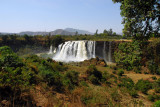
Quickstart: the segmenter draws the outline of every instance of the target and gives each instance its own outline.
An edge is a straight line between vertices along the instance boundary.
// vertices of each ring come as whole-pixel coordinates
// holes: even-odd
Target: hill
[[[71,28],[67,28],[63,30],[66,30],[64,31],[72,32],[76,32],[77,30],[78,34],[88,34],[92,35],[94,33],[88,32],[90,31],[76,29]]]
[[[87,34],[91,34],[89,35],[93,34],[93,33],[83,30],[75,29],[71,28],[68,28],[64,29],[57,29],[53,31],[50,32],[40,31],[35,32],[31,31],[26,31],[18,33],[6,33],[8,32],[4,33],[0,32],[1,35],[10,34],[16,34],[21,35],[25,35],[25,34],[33,36],[36,35],[50,35],[48,34],[55,35],[75,35],[75,34],[77,30],[78,34],[84,34],[82,35]]]

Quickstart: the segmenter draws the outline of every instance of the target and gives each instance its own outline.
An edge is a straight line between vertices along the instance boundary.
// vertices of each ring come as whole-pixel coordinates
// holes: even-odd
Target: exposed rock
[[[102,59],[100,59],[97,57],[95,58],[93,58],[89,60],[86,60],[80,63],[81,67],[82,66],[95,65],[105,67],[107,66],[106,62]]]

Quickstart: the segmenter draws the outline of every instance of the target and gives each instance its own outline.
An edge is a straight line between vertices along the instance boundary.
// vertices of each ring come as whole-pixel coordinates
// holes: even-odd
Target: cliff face
[[[105,60],[107,62],[115,62],[114,55],[114,53],[117,49],[119,44],[123,42],[131,42],[129,41],[124,41],[118,40],[120,41],[96,41],[96,56],[100,58]]]
[[[97,41],[96,44],[96,56],[103,59],[107,62],[115,62],[114,57],[114,51],[116,50],[119,43],[120,42],[112,41]]]

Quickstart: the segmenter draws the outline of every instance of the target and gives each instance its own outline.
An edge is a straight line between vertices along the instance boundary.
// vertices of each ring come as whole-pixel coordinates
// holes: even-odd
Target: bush
[[[110,84],[108,81],[111,77],[112,79],[112,74],[110,74],[106,71],[105,70],[102,74],[102,77],[101,82],[107,84],[107,85]]]
[[[111,72],[114,74],[116,74],[116,71]]]
[[[160,60],[160,50],[159,52],[160,46],[160,39],[158,38],[157,37],[154,41],[150,42],[147,48],[147,53],[146,51],[147,55],[148,56],[146,56],[149,61],[148,62],[148,67],[151,72],[151,73],[160,75],[160,68],[159,64]]]
[[[149,95],[148,98],[150,101],[154,102],[155,100],[154,96],[153,95]]]
[[[156,87],[158,88],[155,88],[155,92],[158,93],[160,93],[160,87]]]
[[[91,106],[95,107],[99,105],[104,105],[104,104],[108,105],[109,101],[109,99],[106,93],[105,92],[106,90],[99,87],[98,86],[95,90],[93,87],[88,87],[84,88],[82,93],[81,94],[81,100],[84,105],[88,107],[89,106],[90,107]]]
[[[117,85],[121,87],[125,87],[129,90],[133,90],[131,89],[134,88],[134,81],[133,83],[132,79],[128,78],[121,78],[120,81],[122,82]]]
[[[14,67],[14,68],[18,67],[22,67],[24,65],[21,59],[12,51],[10,47],[6,46],[2,47],[0,47],[0,58],[1,66],[6,67]]]
[[[86,81],[81,81],[80,84],[81,86],[85,86],[88,87],[88,83],[87,85]]]
[[[129,93],[132,97],[137,98],[138,95],[136,90],[135,89],[131,89],[133,90],[129,91]]]
[[[155,76],[152,77],[153,80],[157,80],[157,77]]]
[[[122,76],[124,73],[123,69],[122,71],[121,69],[118,73],[118,76]]]
[[[116,101],[117,102],[121,101],[120,100],[120,95],[117,90],[113,90],[113,93],[112,91],[111,96],[112,100]]]
[[[147,91],[150,89],[152,89],[152,83],[151,83],[147,80],[141,80],[143,79],[140,80],[136,83],[135,88],[140,91],[142,91],[142,93],[147,94]]]
[[[102,73],[99,71],[97,69],[94,65],[90,65],[86,71],[86,73],[90,81],[94,84],[99,84],[102,78]]]
[[[97,79],[99,78],[97,78],[93,75],[92,75],[90,76],[89,77],[89,81],[90,81],[94,84],[99,84],[101,82]]]
[[[156,101],[153,106],[154,107],[160,107],[160,100],[158,101]]]
[[[66,72],[66,73],[64,77],[63,84],[64,82],[65,87],[67,87],[67,89],[71,90],[76,86],[74,85],[78,85],[78,81],[79,75],[78,77],[79,73],[74,71],[73,71],[70,71]]]
[[[159,79],[153,83],[153,88],[154,88],[156,93],[160,93],[160,79]]]
[[[157,63],[156,63],[152,60],[150,60],[148,66],[149,69],[152,74],[155,74],[160,75],[160,68]]]

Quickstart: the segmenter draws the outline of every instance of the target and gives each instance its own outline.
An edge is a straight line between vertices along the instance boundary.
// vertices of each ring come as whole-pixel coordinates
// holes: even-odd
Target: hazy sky
[[[104,29],[108,29],[111,28],[118,33],[122,32],[123,25],[121,23],[122,19],[120,15],[120,6],[119,4],[115,4],[110,0],[0,0],[0,32],[11,32],[32,31],[52,31],[56,29],[73,28],[85,30],[87,30],[94,33],[97,28],[101,33]]]

